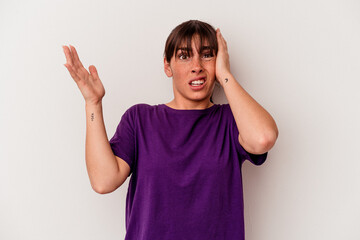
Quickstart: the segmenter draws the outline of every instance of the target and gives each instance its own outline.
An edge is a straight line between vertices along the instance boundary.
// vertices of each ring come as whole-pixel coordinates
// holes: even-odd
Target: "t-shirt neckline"
[[[187,114],[196,114],[207,113],[213,110],[218,104],[214,104],[211,106],[205,109],[175,109],[170,107],[165,104],[159,104],[159,106],[167,111],[174,113]]]

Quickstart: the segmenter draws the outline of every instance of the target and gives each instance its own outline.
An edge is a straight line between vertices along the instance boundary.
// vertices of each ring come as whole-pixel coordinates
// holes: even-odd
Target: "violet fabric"
[[[238,130],[230,108],[229,104],[216,104],[207,109],[199,110],[179,110],[171,108],[164,104],[154,105],[138,104],[129,108],[123,115],[114,135],[109,141],[114,154],[128,163],[131,169],[130,178],[126,201],[126,233],[125,240],[244,240],[244,224],[243,193],[241,167],[244,161],[248,160],[257,165],[261,165],[267,157],[267,153],[256,155],[246,152],[238,141]]]

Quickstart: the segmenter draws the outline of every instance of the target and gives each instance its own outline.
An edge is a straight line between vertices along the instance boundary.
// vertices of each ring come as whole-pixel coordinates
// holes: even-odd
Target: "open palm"
[[[100,102],[105,94],[105,90],[96,70],[95,66],[91,65],[89,67],[89,71],[86,70],[82,64],[79,58],[75,47],[70,45],[70,49],[68,46],[63,46],[63,50],[65,54],[66,58],[66,63],[64,65],[67,69],[79,88],[84,98],[86,103],[91,104],[96,104]]]

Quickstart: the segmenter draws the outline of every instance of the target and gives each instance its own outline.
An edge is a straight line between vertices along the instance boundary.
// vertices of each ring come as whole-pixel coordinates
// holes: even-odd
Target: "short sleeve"
[[[230,115],[230,121],[231,121],[230,125],[234,142],[235,142],[237,152],[241,160],[241,164],[242,163],[246,160],[248,160],[255,165],[262,165],[265,161],[267,157],[268,153],[268,152],[261,154],[253,154],[246,151],[240,144],[238,139],[239,133],[234,117],[229,106]]]
[[[135,160],[135,132],[134,125],[135,127],[134,116],[134,108],[130,108],[122,115],[120,122],[117,127],[116,131],[114,135],[109,142],[112,150],[114,154],[122,159],[127,162],[130,167],[130,171],[129,176],[133,171],[133,164]]]

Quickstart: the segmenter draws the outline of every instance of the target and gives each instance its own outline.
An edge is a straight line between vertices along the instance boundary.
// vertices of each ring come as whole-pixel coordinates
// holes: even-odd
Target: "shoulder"
[[[217,112],[224,115],[224,114],[227,115],[225,114],[229,114],[233,113],[231,111],[230,105],[228,103],[226,104],[216,104],[216,111],[217,109],[216,113]]]
[[[126,110],[124,114],[124,115],[128,115],[132,117],[133,118],[138,118],[142,116],[146,116],[150,113],[152,113],[157,110],[159,105],[151,105],[144,103],[139,103],[134,105],[133,105]]]
[[[217,108],[215,112],[219,115],[221,119],[226,120],[226,122],[231,122],[235,121],[234,118],[230,105],[227,103],[225,104],[217,104]]]
[[[219,108],[223,110],[229,110],[230,109],[230,105],[227,103],[225,104],[218,104]]]
[[[149,111],[153,110],[158,106],[156,105],[151,105],[144,103],[139,103],[137,104],[136,104],[132,106],[127,109],[127,112],[134,112],[145,111]]]

